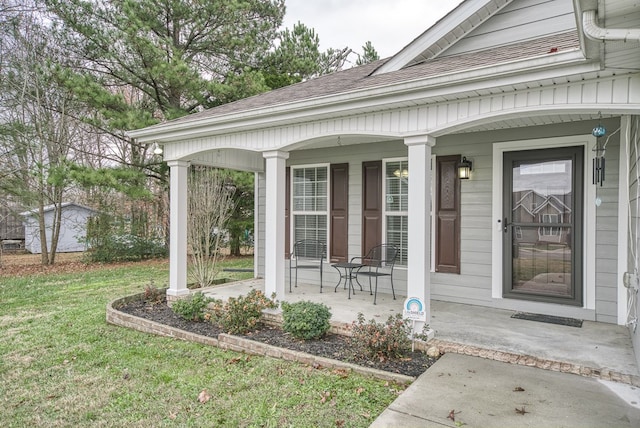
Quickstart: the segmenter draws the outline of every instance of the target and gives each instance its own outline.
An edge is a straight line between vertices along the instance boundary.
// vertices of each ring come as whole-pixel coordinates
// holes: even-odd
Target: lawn
[[[163,260],[111,266],[89,266],[72,273],[30,273],[26,275],[0,276],[0,427],[25,427],[95,426],[99,427],[226,426],[367,427],[397,395],[402,387],[354,374],[315,368],[270,358],[249,356],[202,345],[149,335],[105,323],[105,307],[110,300],[142,291],[146,285],[167,286],[169,264]],[[234,268],[245,267],[250,261],[227,260]],[[211,399],[203,403],[197,399],[203,390]]]

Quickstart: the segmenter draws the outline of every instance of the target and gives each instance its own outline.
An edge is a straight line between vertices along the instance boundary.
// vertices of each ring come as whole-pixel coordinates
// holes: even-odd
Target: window
[[[407,265],[408,203],[408,159],[394,160],[385,160],[384,165],[385,176],[384,185],[384,221],[385,243],[392,244],[399,248],[399,255],[397,263],[403,265]]]
[[[542,227],[542,236],[558,236],[560,232],[560,227]],[[556,224],[560,222],[558,214],[542,214],[542,223],[554,223]]]
[[[293,232],[294,242],[301,239],[318,239],[327,245],[328,191],[328,166],[312,166],[308,167],[292,167],[292,200]]]

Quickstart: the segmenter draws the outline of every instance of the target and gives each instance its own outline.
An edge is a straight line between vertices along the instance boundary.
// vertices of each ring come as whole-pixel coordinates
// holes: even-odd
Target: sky
[[[315,30],[320,40],[320,49],[349,47],[360,53],[365,42],[370,40],[382,59],[394,55],[458,5],[462,0],[285,0],[286,10],[283,26],[291,29],[298,21]]]

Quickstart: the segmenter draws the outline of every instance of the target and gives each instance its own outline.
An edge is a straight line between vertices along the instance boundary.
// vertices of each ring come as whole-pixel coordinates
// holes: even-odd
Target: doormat
[[[511,318],[534,321],[568,326],[580,328],[582,327],[583,320],[576,319],[572,318],[561,317],[555,316],[521,312],[517,312],[512,315]]]

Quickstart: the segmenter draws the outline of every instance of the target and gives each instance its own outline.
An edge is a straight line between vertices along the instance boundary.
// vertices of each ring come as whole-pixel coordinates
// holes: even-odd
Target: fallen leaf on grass
[[[362,387],[358,387],[356,390],[356,394],[359,395],[366,390]]]
[[[169,414],[168,418],[172,420],[175,420],[177,417],[177,413],[169,412]]]
[[[345,422],[344,420],[336,420],[336,427],[340,428],[344,426]]]
[[[349,375],[349,371],[345,369],[336,369],[332,370],[332,373],[342,378],[347,378]]]
[[[521,415],[525,415],[525,414],[530,412],[526,411],[524,406],[523,405],[521,409],[515,408],[516,413]]]
[[[328,391],[325,391],[321,393],[321,403],[325,403],[330,396],[332,394]]]
[[[363,412],[365,413],[361,413],[360,416],[361,416],[368,419],[371,417],[371,414],[367,412]]]
[[[228,362],[228,364],[235,364],[241,361],[241,358],[239,357],[235,357],[231,359]]]
[[[200,392],[198,396],[198,401],[203,404],[207,403],[211,398],[210,394],[208,393],[206,389]]]
[[[519,386],[518,386],[514,388],[513,392],[521,392],[525,391],[525,389]]]

